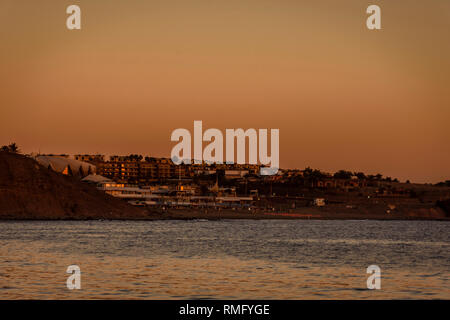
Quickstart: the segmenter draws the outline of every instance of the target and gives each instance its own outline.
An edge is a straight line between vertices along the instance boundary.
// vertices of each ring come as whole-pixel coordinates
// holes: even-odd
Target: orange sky
[[[204,128],[276,128],[280,129],[280,167],[302,168],[309,166],[332,172],[342,168],[386,175],[421,182],[434,182],[450,179],[450,0],[347,1],[185,0],[139,1],[3,0],[0,4],[0,111],[0,145],[16,141],[24,152],[129,154],[138,153],[156,156],[169,156],[173,144],[169,136],[175,128],[187,128],[193,132],[193,120],[202,120]],[[368,31],[365,26],[365,10],[369,4],[378,4],[382,11],[382,31]],[[66,6],[78,3],[82,10],[82,31],[66,30]]]

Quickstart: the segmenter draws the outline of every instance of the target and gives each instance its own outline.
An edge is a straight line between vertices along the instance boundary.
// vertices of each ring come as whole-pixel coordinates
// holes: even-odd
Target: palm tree
[[[8,147],[10,152],[14,153],[18,153],[19,151],[19,149],[16,143],[11,143]]]
[[[18,153],[20,152],[18,147],[16,143],[12,143],[7,146],[6,145],[1,147],[0,150],[1,151],[9,152],[14,153]]]

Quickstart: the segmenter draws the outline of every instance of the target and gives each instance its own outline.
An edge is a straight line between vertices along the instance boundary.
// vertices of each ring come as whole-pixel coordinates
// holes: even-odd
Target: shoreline
[[[165,215],[153,215],[145,217],[107,217],[92,217],[86,216],[77,218],[71,217],[42,217],[38,218],[34,217],[30,218],[24,217],[1,217],[0,222],[6,221],[192,221],[196,220],[215,221],[238,220],[310,220],[347,221],[351,220],[360,221],[444,221],[450,221],[449,217],[422,217],[400,216],[371,216],[371,217],[360,215],[347,215],[339,217],[314,215],[298,215],[278,213],[260,214],[245,213],[225,214],[207,214],[201,213],[197,214],[187,213],[172,213]]]
[[[423,186],[415,192],[421,196],[414,197],[408,196],[371,197],[361,193],[340,193],[317,190],[301,197],[278,196],[269,198],[265,197],[258,198],[250,209],[237,208],[187,207],[149,207],[133,206],[124,200],[105,193],[92,185],[84,183],[74,177],[63,175],[41,165],[35,161],[22,155],[0,152],[0,221],[9,221],[26,220],[35,221],[52,220],[78,221],[89,220],[192,220],[196,219],[211,220],[237,219],[258,220],[406,220],[450,221],[450,200],[446,200],[450,192],[450,188],[442,189],[437,187]],[[326,199],[327,203],[315,204],[308,200],[316,198]]]

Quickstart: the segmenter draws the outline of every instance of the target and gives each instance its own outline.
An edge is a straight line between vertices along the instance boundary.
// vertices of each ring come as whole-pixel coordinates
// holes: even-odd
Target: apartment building
[[[186,165],[174,165],[170,159],[162,158],[148,158],[144,161],[137,159],[132,159],[121,156],[113,156],[110,161],[105,161],[97,164],[97,171],[100,175],[125,183],[149,183],[163,180],[174,179],[181,179],[189,177],[188,171]]]

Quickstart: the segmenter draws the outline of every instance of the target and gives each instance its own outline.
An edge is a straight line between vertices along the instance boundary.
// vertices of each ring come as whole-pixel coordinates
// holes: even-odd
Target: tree
[[[306,177],[310,176],[312,174],[313,170],[309,167],[308,167],[304,169],[303,172],[303,176]]]
[[[334,178],[341,179],[351,179],[351,178],[353,175],[353,173],[349,171],[343,170],[339,170],[334,174]]]
[[[355,176],[359,177],[358,178],[358,179],[363,180],[367,178],[365,174],[362,172],[359,172],[355,173]]]
[[[303,170],[303,177],[308,178],[317,179],[321,179],[326,177],[326,174],[317,169],[312,169],[309,167],[308,167]]]
[[[19,151],[19,149],[16,143],[11,143],[8,147],[10,151],[10,152],[14,153],[18,153]]]
[[[445,187],[450,187],[450,180],[446,180],[445,182],[440,182],[435,185],[441,187],[447,186]]]
[[[1,147],[0,150],[2,151],[14,153],[19,153],[20,151],[16,143],[12,143],[7,146],[6,145]]]

